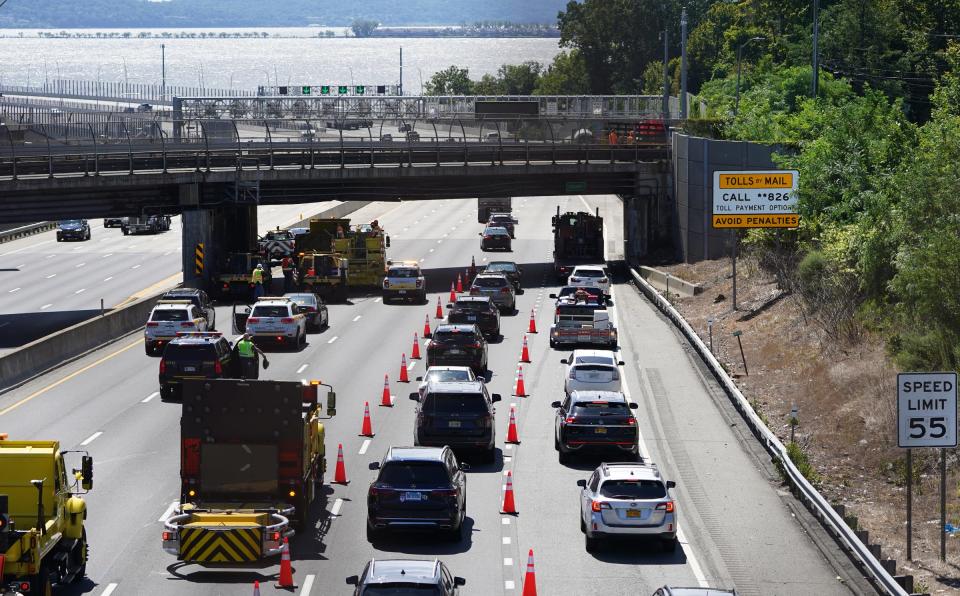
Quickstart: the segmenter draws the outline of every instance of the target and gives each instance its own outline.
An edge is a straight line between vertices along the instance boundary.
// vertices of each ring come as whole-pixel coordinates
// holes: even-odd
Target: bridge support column
[[[210,270],[214,267],[217,249],[214,237],[214,209],[198,209],[187,209],[182,212],[182,258],[184,286],[208,289]]]
[[[182,257],[184,281],[185,286],[209,289],[222,264],[230,253],[257,252],[257,212],[256,205],[227,204],[212,208],[200,208],[194,203],[191,207],[190,198],[193,191],[181,188],[182,222],[183,227],[182,242]],[[203,244],[201,260],[198,254],[197,248],[199,244]],[[199,259],[202,263],[202,267],[198,272],[197,263]]]

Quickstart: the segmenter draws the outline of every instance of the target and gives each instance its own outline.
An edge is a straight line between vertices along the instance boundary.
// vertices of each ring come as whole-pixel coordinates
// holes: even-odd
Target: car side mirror
[[[568,364],[568,360],[565,358],[564,358],[559,361],[563,364]]]
[[[455,576],[454,579],[454,584],[459,587],[465,586],[466,582],[465,578],[457,576]]]
[[[551,407],[554,408],[560,408],[561,406],[561,402],[559,401],[554,401],[551,403]]]
[[[674,481],[667,481],[667,483],[666,484],[668,489],[671,489],[676,487],[676,482]]]
[[[469,463],[461,462],[459,465],[461,471],[469,471],[471,467]]]
[[[421,376],[417,376],[416,379],[416,381],[423,381],[423,377]]]
[[[491,401],[493,402],[497,402],[501,401],[502,398],[500,394],[494,393],[491,397]]]
[[[483,236],[483,233],[481,232],[477,234],[480,236]]]
[[[584,479],[580,479],[576,481],[577,486],[585,488],[586,486],[586,480]]]
[[[90,456],[83,456],[81,462],[81,466],[82,480],[81,485],[83,489],[88,491],[92,489],[93,485],[93,458]]]
[[[346,584],[351,585],[358,585],[359,581],[359,577],[357,575],[353,575],[346,578]]]
[[[625,362],[621,360],[622,361],[618,361],[618,366],[624,366],[625,364]]]
[[[420,398],[420,394],[416,392],[412,392],[408,395],[410,400],[419,402]]]
[[[556,299],[558,294],[552,293],[550,295],[549,293],[549,298],[554,299]]]
[[[380,468],[380,462],[374,461],[369,464],[368,467],[369,470],[379,470]]]
[[[447,303],[446,306],[447,309],[449,309],[453,307],[455,305],[452,303]]]
[[[634,402],[630,402],[632,403],[629,403],[629,408],[632,409],[638,409],[638,404]]]
[[[390,242],[390,238],[391,237],[387,236],[385,238],[385,246],[389,248],[391,244]]]

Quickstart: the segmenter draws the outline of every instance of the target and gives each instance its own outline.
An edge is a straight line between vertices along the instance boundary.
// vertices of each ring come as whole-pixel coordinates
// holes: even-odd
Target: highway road
[[[858,584],[848,587],[849,571],[830,546],[818,548],[818,531],[808,534],[789,494],[780,488],[747,439],[747,447],[716,383],[704,377],[680,336],[631,285],[615,285],[613,311],[619,322],[630,398],[638,402],[643,449],[678,486],[675,491],[682,533],[680,549],[668,554],[644,543],[629,543],[588,555],[577,522],[578,478],[585,478],[599,461],[584,459],[563,467],[551,445],[553,411],[548,404],[562,395],[562,353],[549,349],[547,334],[552,315],[550,263],[550,216],[557,208],[585,209],[585,200],[579,197],[514,199],[519,224],[511,258],[523,265],[526,292],[518,297],[518,315],[503,318],[503,341],[490,347],[491,390],[505,397],[497,408],[498,457],[493,465],[474,464],[468,476],[468,536],[456,545],[413,534],[368,544],[364,533],[366,489],[374,474],[367,465],[381,458],[388,446],[412,443],[413,403],[405,397],[416,385],[396,383],[402,353],[408,354],[428,312],[432,316],[438,296],[446,296],[453,271],[502,256],[480,252],[475,200],[451,200],[369,205],[354,215],[355,220],[378,219],[392,237],[391,258],[421,260],[431,285],[430,305],[384,305],[373,295],[330,306],[330,328],[310,336],[309,345],[299,352],[271,352],[267,378],[320,379],[338,392],[338,416],[327,425],[328,462],[332,471],[338,442],[343,444],[350,484],[328,486],[314,508],[315,527],[293,539],[292,548],[297,594],[331,595],[352,593],[343,578],[359,572],[370,557],[439,557],[467,581],[463,594],[519,594],[529,548],[535,551],[539,594],[603,595],[645,595],[666,584],[736,587],[741,594],[836,595],[866,592]],[[180,565],[160,548],[161,519],[170,513],[179,491],[179,405],[161,402],[157,394],[157,359],[144,356],[140,334],[136,333],[0,397],[0,428],[13,438],[58,439],[68,448],[84,446],[96,458],[95,489],[89,496],[88,529],[91,545],[88,579],[69,594],[247,595],[259,579],[263,595],[272,593],[278,566],[252,570],[210,569]],[[523,367],[529,398],[511,398],[522,339],[533,308],[540,333],[528,337],[532,363]],[[609,250],[616,253],[621,225],[617,198],[592,198],[606,217]],[[519,516],[499,515],[504,473],[512,470]],[[521,445],[503,445],[511,403],[517,407]],[[371,402],[374,438],[358,437],[365,400]],[[378,407],[384,374],[389,374],[396,401],[394,408]],[[412,378],[423,371],[422,361],[409,362]],[[227,321],[228,311],[221,307],[217,319]]]
[[[171,230],[154,235],[138,235],[124,236],[119,228],[103,228],[103,219],[91,220],[91,241],[56,242],[55,230],[0,244],[0,354],[100,313],[101,299],[106,309],[182,282],[182,242],[180,216],[172,218]],[[277,225],[286,226],[338,204],[328,202],[281,206],[261,206],[258,211],[258,226],[261,233]]]

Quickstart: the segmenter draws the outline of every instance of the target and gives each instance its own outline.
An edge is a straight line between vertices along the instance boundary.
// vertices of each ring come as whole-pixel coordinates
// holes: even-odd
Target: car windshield
[[[424,380],[427,382],[431,381],[452,382],[464,381],[465,382],[474,380],[472,373],[469,369],[454,369],[450,370],[433,370],[428,372]]]
[[[421,487],[439,487],[449,485],[450,481],[445,467],[441,462],[421,461],[392,461],[386,463],[381,470],[378,482],[386,486],[402,487],[414,485]]]
[[[615,360],[612,357],[604,355],[577,355],[575,358],[575,364],[604,364],[611,365],[616,364]]]
[[[270,318],[271,317],[285,317],[289,316],[289,311],[287,306],[270,306],[263,305],[259,306],[255,306],[250,316],[255,318],[256,317]]]
[[[414,278],[418,277],[418,273],[417,269],[411,268],[394,268],[389,270],[388,276],[396,278]]]
[[[63,220],[59,222],[61,226],[77,226],[82,224],[82,220]]]
[[[465,344],[478,342],[478,340],[473,331],[447,330],[449,331],[435,331],[433,340],[439,343],[444,343]]]
[[[310,294],[297,294],[293,295],[288,295],[287,297],[297,304],[300,305],[314,306],[317,304],[317,300],[315,296]]]
[[[517,272],[517,267],[515,263],[509,262],[500,263],[499,261],[495,263],[490,263],[485,269],[486,271],[497,272],[509,273],[513,273]]]
[[[575,294],[578,290],[582,290],[591,296],[596,298],[600,296],[601,291],[599,288],[591,287],[582,287],[564,286],[558,295],[558,297],[564,297],[569,296]]]
[[[486,312],[490,310],[490,303],[487,301],[457,301],[455,304],[455,309],[461,311],[482,312]]]
[[[600,488],[600,494],[605,497],[616,499],[658,499],[666,497],[666,489],[662,482],[655,480],[614,480],[610,479],[603,483]]]
[[[441,596],[442,592],[438,586],[426,584],[414,584],[403,582],[391,582],[389,583],[371,584],[364,587],[362,594],[365,596]]]
[[[559,305],[556,310],[557,315],[571,316],[592,317],[593,311],[603,308],[593,303],[580,303],[582,304],[570,305]]]
[[[491,222],[499,222],[512,223],[512,217],[509,215],[493,215],[489,218]]]
[[[188,311],[185,309],[163,309],[161,310],[155,310],[151,319],[151,321],[189,321]]]
[[[496,288],[508,285],[507,280],[501,277],[485,277],[481,276],[474,279],[473,286],[481,288]]]
[[[487,409],[484,397],[479,393],[428,393],[422,407],[422,412],[428,415],[461,413],[472,414],[486,413]]]
[[[577,277],[600,278],[605,277],[605,273],[600,269],[577,269],[573,275]]]
[[[505,228],[501,227],[492,227],[484,229],[484,235],[490,236],[499,235],[509,235],[509,232]]]
[[[597,400],[595,401],[586,401],[576,402],[573,406],[574,415],[585,416],[625,416],[630,412],[625,402],[613,402]]]

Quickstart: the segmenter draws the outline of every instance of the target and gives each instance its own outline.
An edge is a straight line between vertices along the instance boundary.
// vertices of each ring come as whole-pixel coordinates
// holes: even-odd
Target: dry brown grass
[[[704,286],[704,292],[696,297],[673,299],[675,305],[705,341],[707,337],[707,317],[715,317],[713,329],[714,353],[737,377],[738,386],[747,398],[757,405],[775,433],[783,440],[789,440],[789,413],[793,405],[799,406],[798,442],[805,444],[811,461],[821,477],[821,490],[832,502],[844,504],[883,549],[884,556],[898,559],[898,573],[912,573],[936,594],[960,593],[960,536],[948,540],[947,563],[938,562],[939,482],[935,452],[916,450],[914,460],[919,473],[919,484],[915,490],[913,563],[905,561],[905,475],[902,469],[903,451],[896,446],[896,369],[886,356],[881,338],[864,333],[838,346],[807,321],[797,300],[789,295],[752,317],[743,317],[780,294],[773,279],[748,260],[738,263],[738,311],[731,311],[732,284],[729,259],[661,268],[670,274]],[[746,377],[733,330],[740,330],[750,375]],[[948,473],[948,501],[960,497],[956,473]],[[948,509],[948,520],[960,527],[960,504]]]

